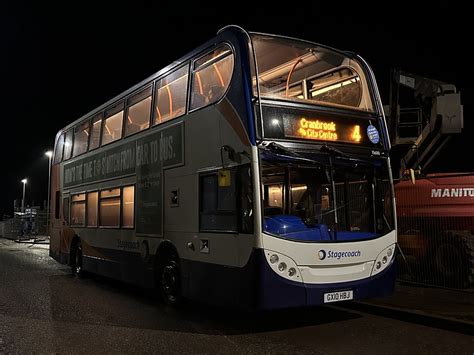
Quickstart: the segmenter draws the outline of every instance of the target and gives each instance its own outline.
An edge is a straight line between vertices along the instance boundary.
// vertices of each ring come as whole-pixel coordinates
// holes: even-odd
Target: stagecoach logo
[[[319,260],[332,259],[336,259],[338,260],[346,258],[360,257],[361,255],[361,251],[359,250],[347,251],[332,251],[330,250],[326,252],[326,251],[321,249],[318,253]]]
[[[373,144],[377,144],[379,141],[380,140],[379,133],[376,127],[371,124],[369,124],[369,125],[367,128],[367,134],[369,139]]]
[[[474,197],[474,188],[470,188],[462,187],[460,188],[454,188],[436,189],[432,189],[431,192],[431,196],[432,198],[459,197]]]
[[[325,250],[320,250],[318,253],[318,255],[320,260],[324,260],[326,258],[326,254]]]

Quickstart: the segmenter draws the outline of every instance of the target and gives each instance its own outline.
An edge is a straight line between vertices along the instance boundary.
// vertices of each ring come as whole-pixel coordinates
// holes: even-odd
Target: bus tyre
[[[474,286],[474,246],[473,235],[469,233],[457,232],[449,232],[441,238],[437,239],[434,249],[433,261],[435,272],[439,279],[441,286],[460,288],[468,288]]]
[[[83,265],[82,250],[82,246],[80,241],[78,240],[74,245],[73,251],[72,254],[72,261],[71,263],[73,277],[74,276],[78,278],[82,278],[84,275]]]
[[[166,256],[159,271],[158,278],[159,286],[161,297],[166,304],[172,306],[177,306],[181,303],[182,299],[181,288],[181,277],[179,263],[178,258],[175,254],[171,254]]]

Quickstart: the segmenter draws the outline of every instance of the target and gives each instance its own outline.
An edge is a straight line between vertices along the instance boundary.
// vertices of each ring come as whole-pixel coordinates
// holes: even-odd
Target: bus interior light
[[[297,186],[295,187],[291,187],[292,192],[293,191],[296,191],[307,190],[307,186]]]
[[[311,95],[313,97],[317,96],[332,90],[339,89],[347,85],[355,83],[361,79],[357,78],[359,77],[351,79],[345,81],[341,83],[334,84],[328,87],[324,88],[318,89],[312,92]]]

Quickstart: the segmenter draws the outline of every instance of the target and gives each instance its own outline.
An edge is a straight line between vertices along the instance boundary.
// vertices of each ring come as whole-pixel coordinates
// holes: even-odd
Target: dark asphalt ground
[[[0,239],[0,354],[19,353],[136,353],[249,353],[382,354],[437,354],[441,353],[464,354],[474,354],[474,338],[466,334],[418,324],[337,306],[256,313],[248,313],[217,309],[194,303],[187,303],[183,309],[175,310],[167,307],[156,301],[150,292],[121,283],[97,276],[79,280],[72,277],[69,269],[48,257],[48,245],[19,244],[5,239]]]

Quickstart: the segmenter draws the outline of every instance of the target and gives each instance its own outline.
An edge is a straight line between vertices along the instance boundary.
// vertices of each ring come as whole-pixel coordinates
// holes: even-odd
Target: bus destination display
[[[274,107],[263,107],[263,117],[264,137],[266,138],[315,141],[348,143],[370,147],[381,145],[381,141],[373,139],[374,130],[379,131],[377,119],[370,119],[312,111],[306,111]]]

